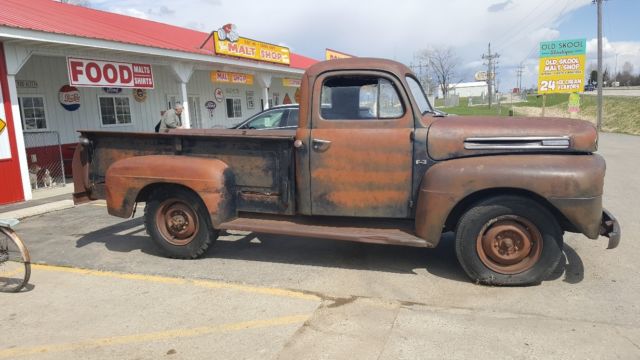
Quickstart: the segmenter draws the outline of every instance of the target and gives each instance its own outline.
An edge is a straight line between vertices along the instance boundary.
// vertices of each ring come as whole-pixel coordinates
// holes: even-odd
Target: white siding
[[[32,56],[16,76],[16,80],[35,80],[38,84],[38,88],[18,88],[18,96],[38,95],[45,97],[47,130],[59,131],[62,143],[77,142],[77,129],[96,129],[118,131],[152,131],[160,118],[160,112],[166,109],[168,96],[176,95],[180,98],[180,86],[172,70],[167,66],[153,66],[155,89],[147,91],[147,99],[143,102],[135,102],[131,89],[123,89],[119,95],[128,96],[130,100],[132,123],[125,125],[102,126],[98,103],[98,96],[107,94],[100,88],[79,88],[82,103],[77,111],[67,111],[60,104],[58,100],[59,89],[68,82],[66,59],[61,57]],[[240,121],[227,119],[225,100],[217,103],[212,117],[204,105],[209,100],[215,101],[214,90],[220,87],[226,95],[228,89],[236,89],[242,104],[242,118],[245,119],[261,110],[262,88],[256,84],[249,86],[245,85],[215,84],[210,81],[210,71],[194,71],[187,88],[188,96],[199,97],[201,119],[203,128],[228,127]],[[280,97],[279,101],[282,105],[286,93],[295,102],[295,88],[283,88],[281,78],[273,77],[269,94],[278,93]],[[255,107],[247,110],[246,90],[253,90]]]

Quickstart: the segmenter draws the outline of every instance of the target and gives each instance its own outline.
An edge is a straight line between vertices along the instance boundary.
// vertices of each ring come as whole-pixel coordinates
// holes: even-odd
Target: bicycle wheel
[[[30,277],[30,257],[27,249],[14,231],[8,228],[0,227],[0,292],[18,292],[27,284]]]

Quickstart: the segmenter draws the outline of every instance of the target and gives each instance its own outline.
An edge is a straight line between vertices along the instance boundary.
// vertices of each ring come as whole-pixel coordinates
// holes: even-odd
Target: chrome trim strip
[[[511,136],[505,137],[474,137],[465,139],[464,146],[466,150],[491,150],[544,149],[568,149],[570,146],[570,138],[567,136],[551,137],[553,136],[527,136],[519,137]]]

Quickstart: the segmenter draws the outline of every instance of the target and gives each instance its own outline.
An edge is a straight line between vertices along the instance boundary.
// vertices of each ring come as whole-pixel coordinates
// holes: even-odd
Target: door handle
[[[317,139],[313,139],[312,142],[312,146],[314,150],[322,152],[327,150],[330,147],[331,141],[327,140]]]

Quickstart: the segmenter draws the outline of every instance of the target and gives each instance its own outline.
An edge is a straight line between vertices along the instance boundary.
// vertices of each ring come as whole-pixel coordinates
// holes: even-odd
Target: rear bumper
[[[619,245],[621,236],[621,231],[620,226],[618,222],[612,214],[607,210],[603,208],[602,218],[600,226],[600,235],[604,236],[609,238],[608,249],[614,249]]]

